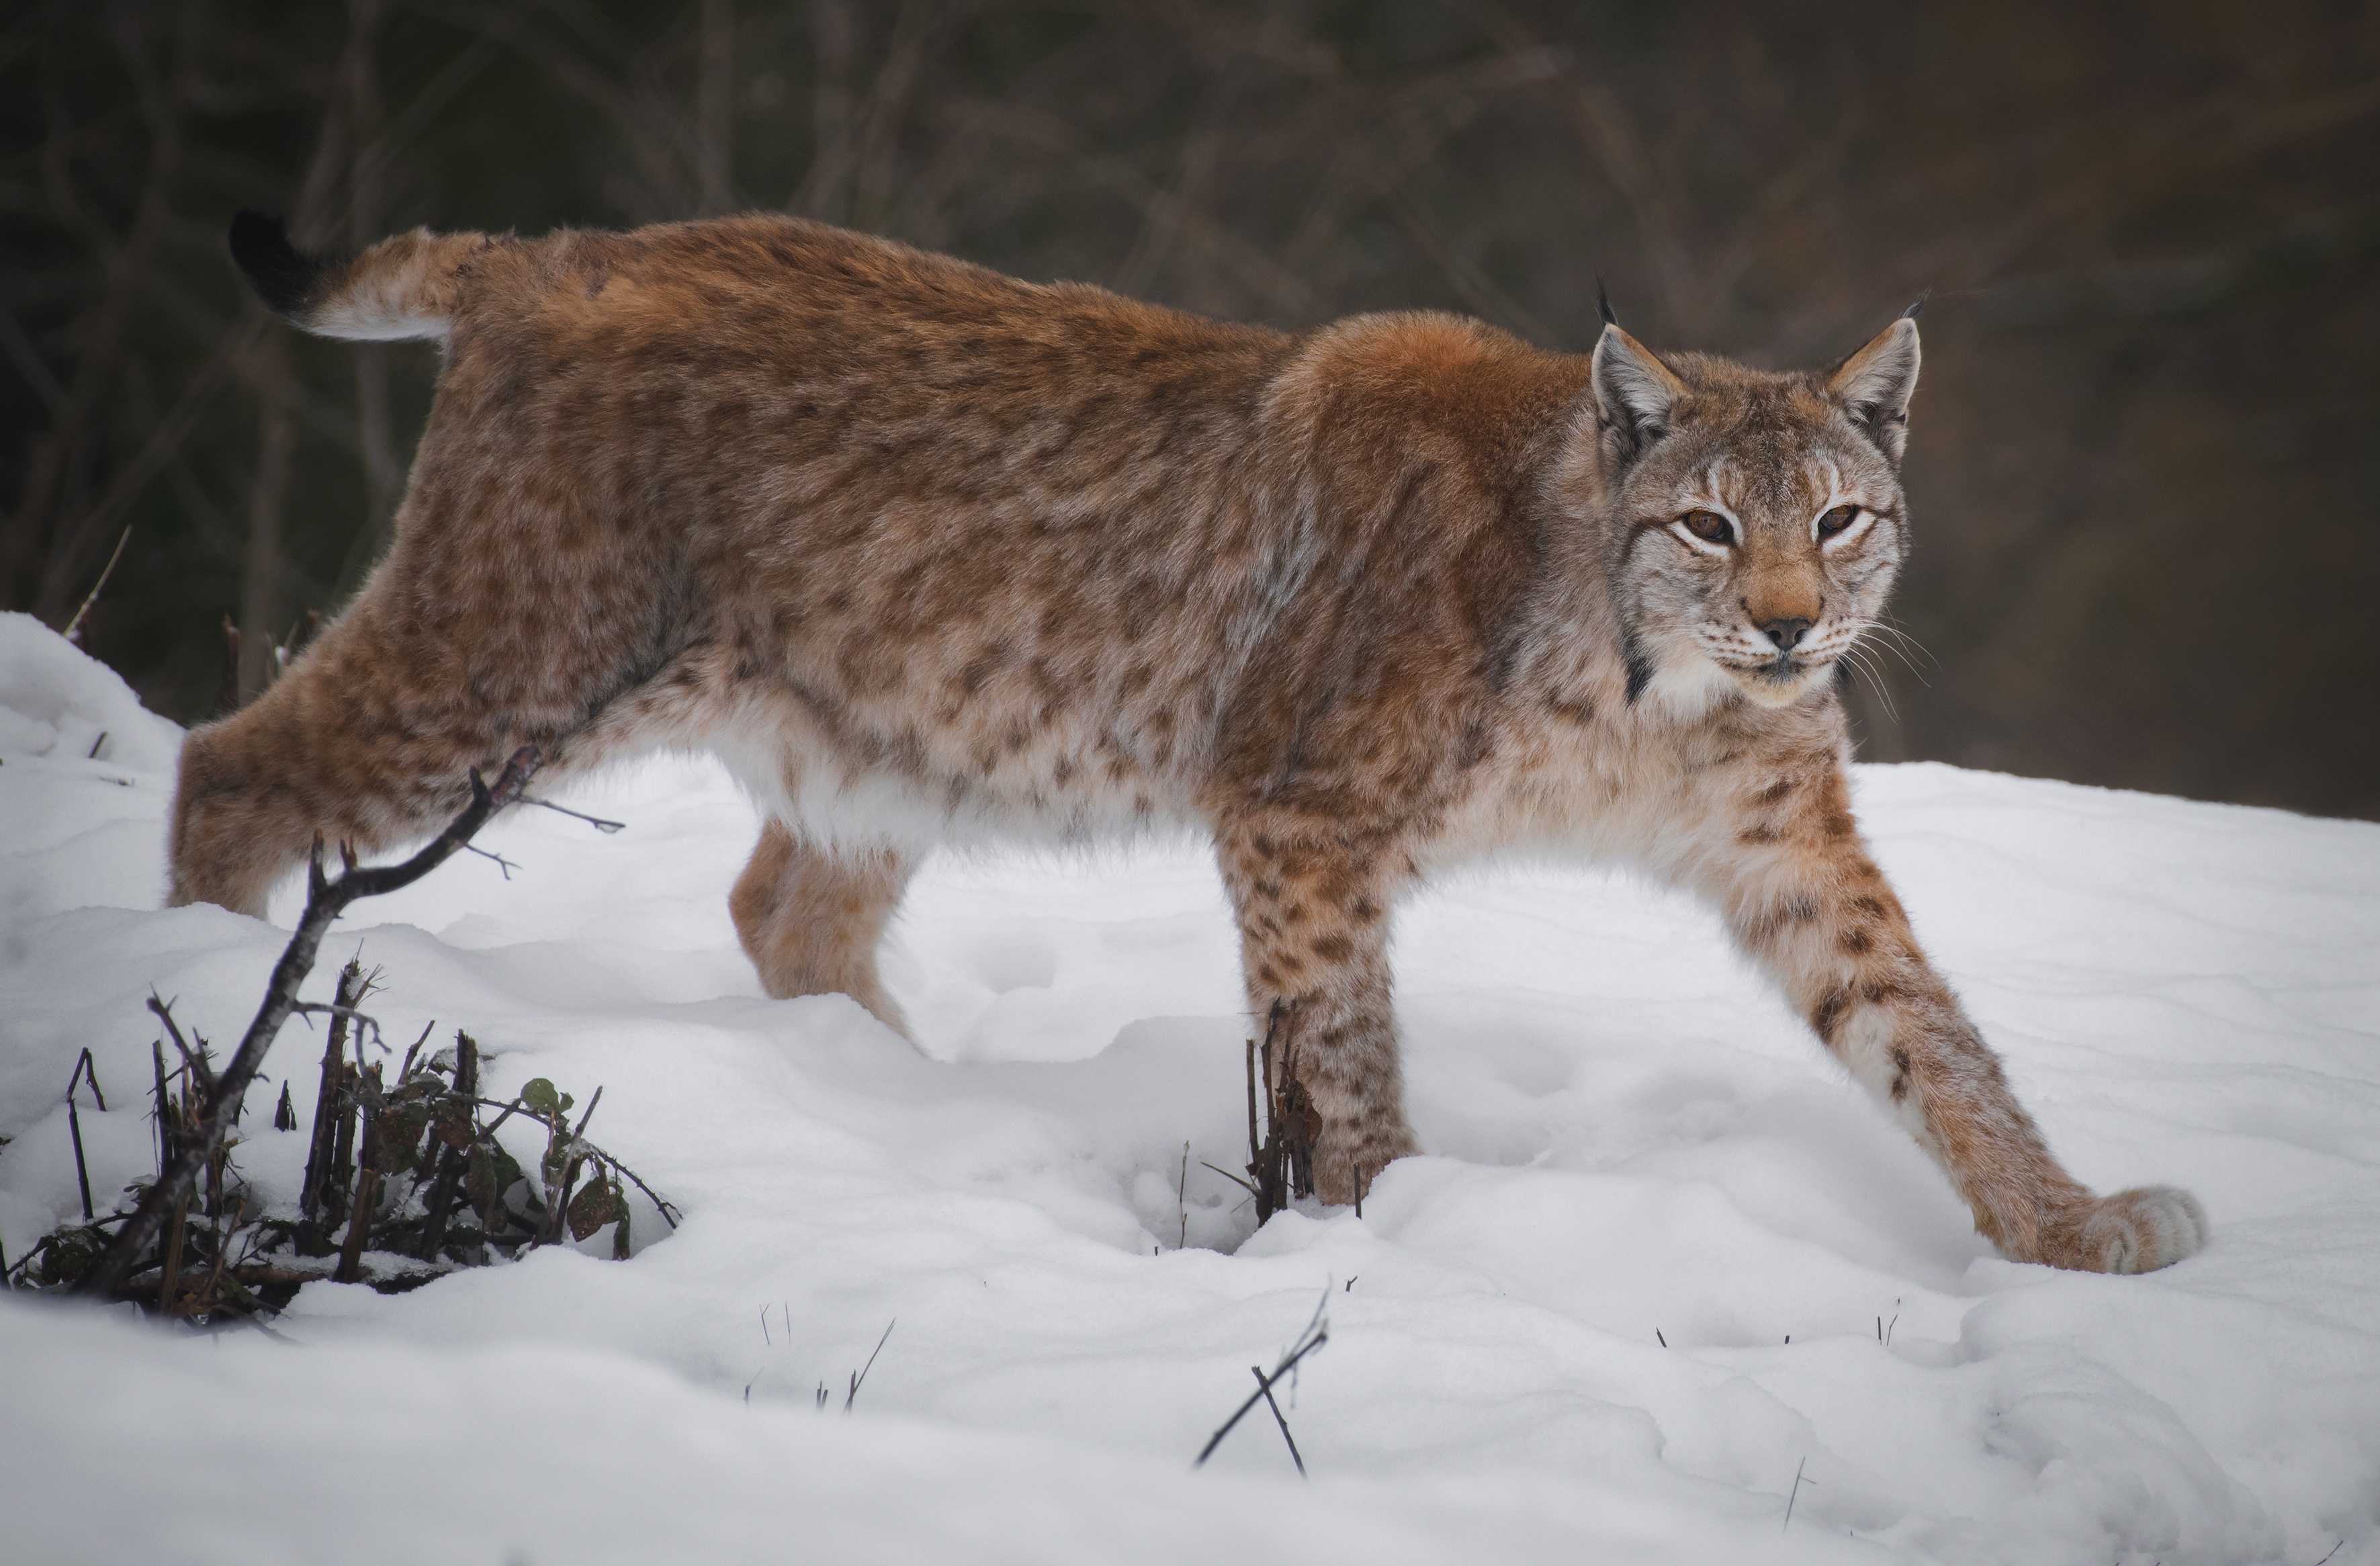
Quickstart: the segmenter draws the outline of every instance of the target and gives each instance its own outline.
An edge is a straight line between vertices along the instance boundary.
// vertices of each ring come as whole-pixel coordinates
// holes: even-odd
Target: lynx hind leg
[[[750,860],[733,889],[729,907],[741,941],[769,994],[781,999],[828,993],[846,994],[897,1032],[907,1033],[901,1013],[883,989],[877,968],[877,948],[915,867],[909,857],[888,846],[830,849],[807,842],[773,818],[766,822]]]
[[[1246,992],[1259,1026],[1278,1002],[1298,1076],[1321,1121],[1313,1153],[1317,1193],[1326,1204],[1347,1205],[1390,1162],[1420,1150],[1403,1111],[1398,1035],[1392,1015],[1386,887],[1377,867],[1381,855],[1366,851],[1334,823],[1267,820],[1218,832],[1218,857],[1239,922]]]

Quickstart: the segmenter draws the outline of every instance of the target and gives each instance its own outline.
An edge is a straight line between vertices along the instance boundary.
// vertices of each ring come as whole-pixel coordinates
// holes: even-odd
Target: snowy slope
[[[516,811],[482,838],[522,869],[467,858],[351,916],[327,950],[387,970],[375,1012],[400,1046],[431,1019],[479,1038],[500,1091],[537,1074],[604,1100],[593,1133],[688,1213],[674,1235],[644,1208],[631,1262],[552,1251],[396,1297],[310,1284],[269,1339],[171,1332],[87,1311],[0,1301],[0,1557],[30,1560],[1871,1560],[2343,1563],[2380,1557],[2380,828],[1916,766],[1862,770],[1864,825],[1914,917],[2070,1168],[2098,1186],[2171,1181],[2196,1190],[2216,1228],[2203,1256],[2146,1279],[2080,1277],[1997,1260],[1923,1156],[1868,1106],[1691,904],[1579,868],[1512,866],[1450,880],[1402,911],[1397,949],[1414,1120],[1432,1155],[1387,1171],[1364,1213],[1282,1214],[1261,1232],[1220,1176],[1246,1157],[1233,947],[1216,877],[1196,846],[935,862],[912,893],[887,969],[924,1056],[841,998],[768,1002],[737,949],[722,900],[755,832],[750,808],[707,764],[664,761],[575,799],[631,824],[614,838],[549,812]],[[119,1109],[82,1118],[99,1190],[148,1167],[149,987],[215,1039],[238,1037],[285,934],[215,909],[157,910],[175,734],[109,674],[22,616],[0,618],[0,1243],[11,1256],[79,1208],[61,1091],[86,1042]],[[1328,1292],[1331,1341],[1303,1370],[1290,1421],[1314,1478],[1302,1484],[1269,1423],[1245,1422],[1198,1475],[1189,1461]],[[293,1025],[252,1096],[243,1168],[293,1199],[305,1136],[257,1124],[285,1076],[308,1103],[320,1037]],[[840,1392],[895,1317],[852,1415]]]

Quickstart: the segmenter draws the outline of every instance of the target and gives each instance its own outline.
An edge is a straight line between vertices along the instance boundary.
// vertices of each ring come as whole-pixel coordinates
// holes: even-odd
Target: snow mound
[[[79,758],[150,773],[171,772],[182,739],[179,726],[145,710],[133,692],[113,670],[87,656],[31,615],[0,611],[0,764],[21,758]]]
[[[674,1234],[643,1208],[627,1263],[556,1248],[395,1297],[310,1284],[277,1329],[203,1340],[88,1311],[0,1301],[0,1539],[11,1559],[253,1560],[1916,1560],[2345,1564],[2380,1557],[2380,828],[1917,766],[1860,770],[1864,826],[1919,926],[2070,1168],[2100,1187],[2171,1181],[2199,1194],[2216,1232],[2202,1256],[2144,1279],[2065,1275],[1995,1258],[1925,1159],[1848,1084],[1691,903],[1592,872],[1516,867],[1451,878],[1400,911],[1397,957],[1414,1120],[1430,1154],[1386,1171],[1364,1210],[1282,1213],[1258,1232],[1226,1170],[1245,1160],[1239,1006],[1230,919],[1204,850],[1181,842],[1072,858],[987,855],[930,864],[898,924],[887,971],[922,1053],[841,998],[767,1001],[737,949],[722,900],[756,832],[751,809],[710,765],[669,759],[625,771],[573,801],[630,823],[614,838],[550,812],[513,811],[484,840],[520,869],[465,858],[341,925],[309,996],[352,950],[386,972],[372,1006],[390,1039],[469,1028],[500,1092],[537,1075],[603,1099],[596,1135],[687,1213]],[[150,1167],[148,990],[218,1041],[242,1030],[286,931],[210,908],[157,909],[175,737],[105,672],[22,616],[0,620],[0,1244],[11,1256],[80,1207],[61,1090],[87,1044],[112,1108],[80,1114],[99,1199]],[[308,1135],[261,1123],[284,1078],[306,1104],[321,1038],[293,1025],[252,1094],[240,1164],[266,1192],[293,1199]],[[1261,1408],[1194,1475],[1190,1460],[1321,1302],[1331,1330],[1283,1406],[1313,1482],[1306,1485]],[[847,1418],[844,1394],[892,1323]]]

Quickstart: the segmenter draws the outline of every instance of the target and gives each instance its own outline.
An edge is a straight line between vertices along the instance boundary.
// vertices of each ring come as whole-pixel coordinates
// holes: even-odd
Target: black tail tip
[[[230,253],[253,290],[267,307],[284,317],[294,316],[308,301],[322,271],[323,262],[300,251],[291,241],[281,218],[244,209],[234,216],[227,235]]]

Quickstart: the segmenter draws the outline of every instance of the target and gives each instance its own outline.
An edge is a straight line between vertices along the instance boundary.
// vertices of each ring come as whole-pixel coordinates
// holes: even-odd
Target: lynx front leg
[[[765,824],[759,844],[730,895],[730,910],[742,942],[770,995],[780,998],[832,993],[847,994],[897,1032],[907,1032],[900,1012],[883,990],[877,969],[878,944],[914,868],[905,856],[889,847],[831,852],[799,839],[773,818]]]
[[[469,624],[440,642],[385,610],[368,593],[247,709],[192,731],[181,752],[169,847],[171,906],[208,902],[261,918],[273,886],[304,861],[315,836],[370,853],[435,830],[468,801],[468,769],[492,769],[521,743],[538,744],[546,753],[545,783],[560,771],[555,728],[488,679],[473,681],[452,673],[487,661]]]
[[[1298,1075],[1322,1122],[1313,1159],[1318,1195],[1328,1204],[1349,1204],[1387,1162],[1419,1150],[1402,1111],[1401,1073],[1387,951],[1387,886],[1380,862],[1392,853],[1332,823],[1266,815],[1218,832],[1218,857],[1240,925],[1245,980],[1254,1017],[1266,1018],[1277,1002],[1283,1003]]]
[[[1918,948],[1902,908],[1858,839],[1840,771],[1829,765],[1775,782],[1742,802],[1730,843],[1694,877],[1720,905],[1740,941],[1772,972],[1828,1048],[1940,1163],[1974,1214],[1977,1228],[2009,1257],[2078,1270],[2130,1272],[2155,1270],[2194,1253],[2208,1233],[2204,1213],[2188,1193],[2160,1186],[2097,1197],[2065,1172],[2010,1090],[1999,1062]]]

